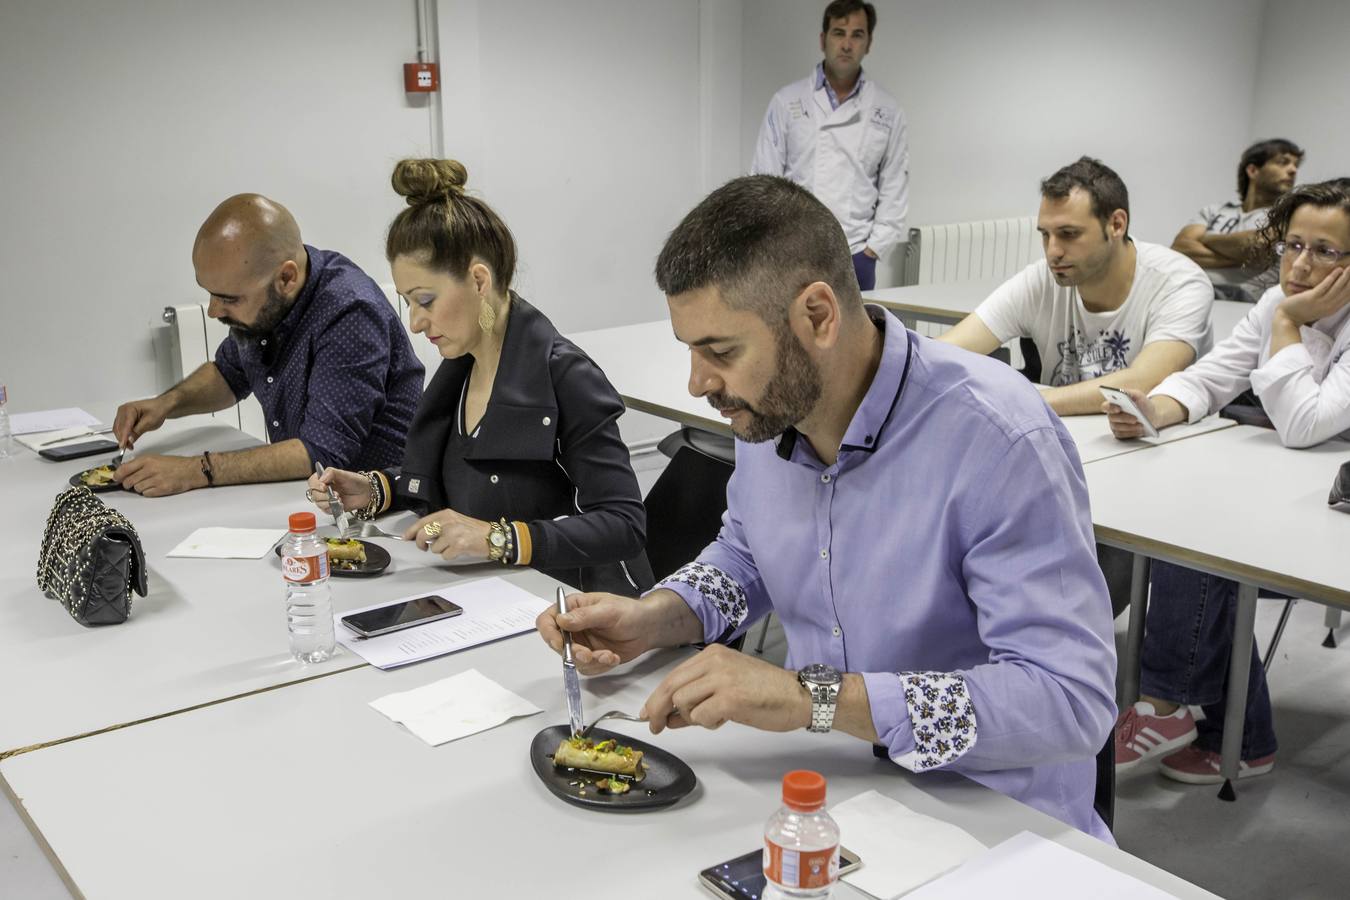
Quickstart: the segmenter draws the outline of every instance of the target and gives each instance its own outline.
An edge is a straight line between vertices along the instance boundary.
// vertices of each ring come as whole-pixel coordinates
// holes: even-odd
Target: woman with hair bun
[[[410,308],[410,330],[431,340],[444,358],[426,390],[410,428],[402,469],[358,473],[331,469],[310,479],[311,489],[332,485],[345,509],[367,519],[390,509],[410,508],[423,516],[404,533],[419,546],[457,564],[495,560],[505,565],[531,566],[584,591],[609,591],[635,596],[654,582],[644,551],[646,510],[616,423],[625,406],[600,369],[540,312],[510,289],[516,265],[516,246],[510,230],[486,202],[465,192],[467,169],[455,160],[416,159],[399,161],[392,175],[393,189],[409,203],[388,228],[386,251],[398,292]]]

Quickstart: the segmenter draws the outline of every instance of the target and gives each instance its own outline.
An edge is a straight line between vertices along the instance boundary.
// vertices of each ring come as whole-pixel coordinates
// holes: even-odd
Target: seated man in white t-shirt
[[[1238,203],[1231,201],[1204,207],[1176,235],[1171,248],[1192,259],[1206,271],[1214,285],[1216,298],[1255,303],[1267,289],[1278,283],[1279,266],[1253,264],[1252,254],[1272,203],[1293,187],[1305,151],[1291,141],[1277,138],[1258,142],[1247,148],[1240,159],[1237,176]]]
[[[1046,256],[1005,282],[969,316],[939,339],[985,355],[1015,337],[1032,338],[1039,353],[1045,401],[1061,416],[1099,413],[1102,402],[1099,385],[1149,391],[1171,373],[1182,370],[1211,347],[1210,313],[1214,288],[1198,265],[1171,249],[1130,239],[1128,193],[1118,174],[1100,162],[1085,156],[1042,181],[1038,225]]]

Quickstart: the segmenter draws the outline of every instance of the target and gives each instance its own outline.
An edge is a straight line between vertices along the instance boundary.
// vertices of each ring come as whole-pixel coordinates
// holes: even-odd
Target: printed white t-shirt
[[[1041,358],[1041,381],[1055,387],[1089,380],[1130,366],[1144,345],[1157,341],[1184,341],[1194,349],[1197,359],[1212,347],[1210,313],[1215,291],[1201,267],[1185,256],[1160,245],[1136,241],[1136,270],[1130,292],[1119,309],[1099,314],[1086,310],[1076,287],[1057,285],[1044,258],[1029,266],[996,289],[974,312],[1002,344],[1018,336],[1033,339]]]

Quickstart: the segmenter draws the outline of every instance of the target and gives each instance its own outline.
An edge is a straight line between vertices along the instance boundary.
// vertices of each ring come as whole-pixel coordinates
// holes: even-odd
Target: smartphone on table
[[[462,608],[438,595],[428,595],[344,616],[339,621],[360,636],[368,638],[462,614]]]
[[[729,900],[760,900],[766,887],[766,879],[764,875],[764,850],[755,850],[723,863],[712,866],[698,873],[701,885],[715,896]],[[856,854],[841,846],[839,876],[844,875],[860,867],[863,863]]]
[[[116,442],[103,439],[40,449],[38,453],[42,457],[49,460],[61,462],[105,453],[116,452],[119,446]]]
[[[1120,389],[1103,386],[1099,386],[1099,390],[1106,400],[1137,419],[1143,428],[1146,436],[1154,438],[1159,437],[1159,432],[1143,413],[1130,396]]]

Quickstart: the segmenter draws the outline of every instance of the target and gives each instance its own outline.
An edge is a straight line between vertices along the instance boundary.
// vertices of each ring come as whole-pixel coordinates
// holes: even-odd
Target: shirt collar
[[[840,457],[849,452],[873,453],[879,446],[899,400],[910,371],[913,349],[908,330],[894,315],[879,306],[865,305],[865,310],[870,320],[883,334],[882,356],[871,384],[849,424],[840,447]],[[799,436],[795,428],[789,427],[777,440],[777,452],[781,459],[792,460]]]
[[[316,252],[311,246],[304,245],[307,257],[307,270],[306,281],[287,314],[271,336],[277,340],[273,342],[280,342],[298,327],[314,295],[319,274],[315,256]]]
[[[837,97],[836,93],[825,77],[823,62],[817,64],[816,71],[815,89],[819,90],[823,87],[826,91],[832,109],[837,109],[841,104],[858,95],[865,82],[865,72],[861,70],[853,88],[848,95],[841,99]]]

